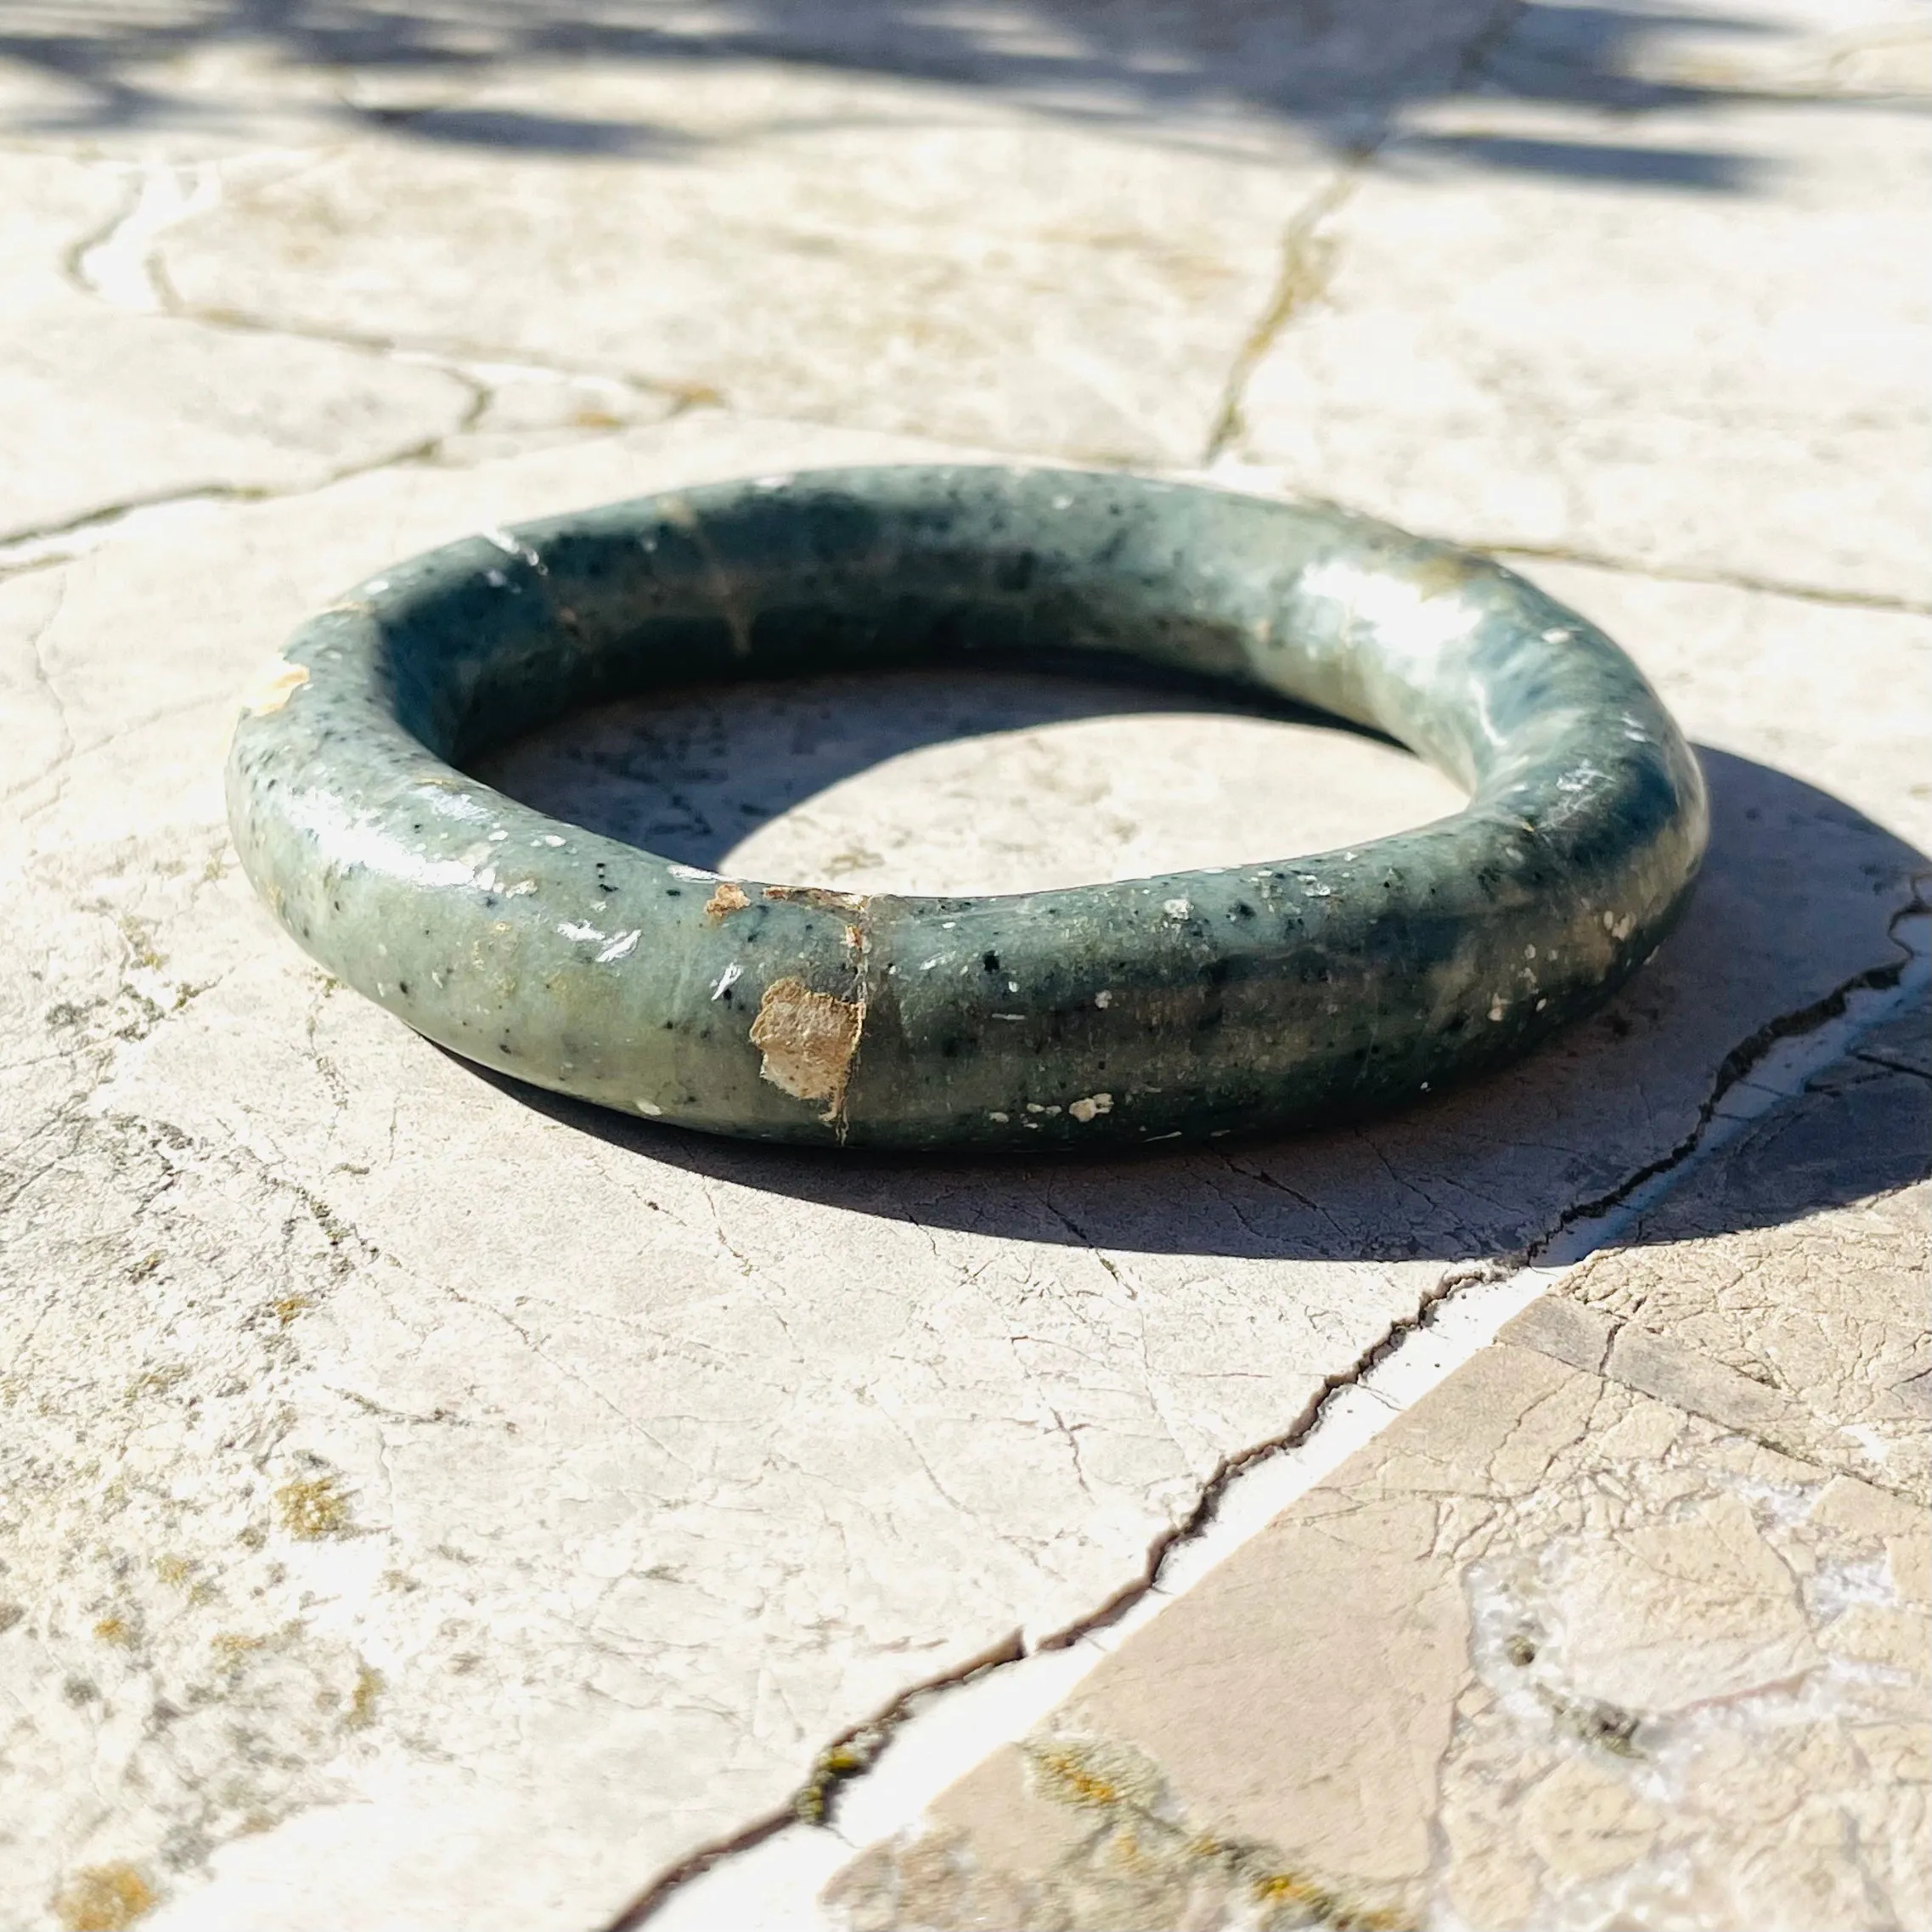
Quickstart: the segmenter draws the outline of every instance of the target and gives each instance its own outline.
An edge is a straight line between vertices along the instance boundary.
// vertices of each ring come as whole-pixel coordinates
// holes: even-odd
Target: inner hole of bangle
[[[974,894],[1020,892],[1268,860],[1358,845],[1456,812],[1467,800],[1453,781],[1387,740],[1287,707],[1227,694],[1033,672],[914,670],[693,687],[579,711],[470,761],[477,777],[542,811],[674,859],[735,877],[867,893]]]

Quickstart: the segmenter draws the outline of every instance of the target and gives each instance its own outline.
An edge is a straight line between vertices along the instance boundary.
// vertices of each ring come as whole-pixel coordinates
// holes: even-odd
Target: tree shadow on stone
[[[340,111],[438,142],[571,155],[658,155],[676,144],[662,130],[550,115],[451,108],[433,93],[510,78],[536,64],[768,60],[887,78],[981,87],[1055,115],[1106,123],[1246,114],[1295,125],[1344,148],[1360,142],[1397,110],[1481,84],[1524,100],[1611,107],[1625,113],[1789,98],[1745,80],[1646,79],[1641,48],[1686,37],[1747,47],[1788,31],[1743,0],[1728,14],[1533,0],[1499,25],[1494,0],[1363,0],[1340,8],[1316,0],[1021,0],[994,13],[919,0],[750,0],[709,11],[647,0],[458,0],[434,9],[403,9],[374,0],[228,0],[226,4],[99,0],[86,7],[19,0],[0,27],[0,54],[76,92],[67,108],[16,118],[14,131],[77,133],[211,117],[166,64],[214,47],[252,48],[280,70],[381,76],[387,104],[360,108],[345,93]],[[1450,145],[1461,162],[1488,168],[1732,193],[1749,184],[1743,157],[1618,144],[1470,138]],[[426,91],[420,107],[407,101],[412,79]]]
[[[645,1158],[739,1186],[992,1239],[1090,1246],[1103,1251],[1303,1261],[1491,1259],[1518,1254],[1676,1158],[1777,1039],[1832,1016],[1856,989],[1895,984],[1907,955],[1894,932],[1927,859],[1840,800],[1771,767],[1703,747],[1714,808],[1711,850],[1685,919],[1656,957],[1605,1009],[1510,1068],[1397,1114],[1335,1129],[1167,1153],[975,1161],[802,1152],[684,1133],[556,1096],[495,1074],[482,1075],[536,1110]],[[1842,1072],[1799,1103],[1803,1121],[1752,1129],[1751,1184],[1732,1186],[1722,1212],[1731,1226],[1773,1225],[1919,1179],[1932,1169],[1920,1077],[1873,1065],[1872,1079]],[[1120,710],[1118,695],[1090,686],[1084,707],[1054,680],[991,680],[966,707],[881,701],[870,729],[854,724],[809,747],[798,774],[760,774],[763,797],[786,801],[897,753],[960,732]],[[639,837],[637,796],[618,783],[600,814],[593,766],[567,794],[532,799],[622,836]],[[713,780],[672,855],[713,865],[730,844],[728,783]],[[1204,700],[1182,692],[1168,701],[1193,710]]]

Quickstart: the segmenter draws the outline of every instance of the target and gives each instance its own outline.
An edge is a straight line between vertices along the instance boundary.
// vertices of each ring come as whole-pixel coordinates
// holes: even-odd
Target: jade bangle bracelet
[[[1508,1060],[1597,1005],[1652,952],[1684,902],[1708,836],[1699,769],[1663,705],[1628,657],[1591,624],[1494,562],[1335,510],[1120,476],[1042,469],[897,467],[802,473],[661,495],[459,540],[370,579],[301,628],[243,709],[228,765],[230,824],[245,869],[290,934],[327,969],[455,1054],[546,1088],[689,1128],[770,1141],[872,1148],[993,1150],[1129,1145],[1324,1123],[1398,1104]],[[463,772],[464,760],[574,707],[684,683],[868,667],[1006,664],[1132,659],[1287,698],[1392,735],[1466,788],[1465,810],[1351,850],[1075,888],[985,897],[871,896],[714,876],[528,809]]]

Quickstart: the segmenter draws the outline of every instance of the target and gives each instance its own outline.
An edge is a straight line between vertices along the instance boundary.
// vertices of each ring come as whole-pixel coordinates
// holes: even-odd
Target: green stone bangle
[[[1145,1143],[1324,1123],[1398,1104],[1508,1060],[1602,1001],[1656,946],[1683,903],[1708,836],[1698,766],[1657,696],[1624,653],[1585,621],[1496,563],[1334,510],[1108,475],[1052,470],[918,467],[810,472],[666,494],[459,540],[369,580],[301,629],[242,712],[228,766],[230,823],[245,870],[294,938],[325,966],[431,1039],[483,1066],[637,1115],[758,1140],[867,1147],[1012,1150]],[[488,746],[577,707],[676,684],[865,666],[1003,664],[1044,655],[1135,659],[1279,695],[1392,735],[1471,792],[1462,812],[1349,851],[1069,889],[987,897],[869,896],[718,877],[529,810],[456,769]]]

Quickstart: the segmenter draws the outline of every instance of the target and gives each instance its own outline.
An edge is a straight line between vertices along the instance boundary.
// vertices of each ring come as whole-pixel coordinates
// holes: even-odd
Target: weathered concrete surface
[[[828,1902],[851,1928],[1276,1924],[1565,1926],[1623,1923],[1793,1928],[1919,1926],[1932,1911],[1927,1472],[1924,1184],[1932,1099],[1924,1070],[1894,1064],[1891,1045],[1924,1058],[1923,1007],[1740,1138],[1614,1250],[1585,1265],[1357,1456],[1131,1639],[1023,1744],[1000,1751],[941,1799],[920,1831],[866,1853],[829,1888]],[[1869,1187],[1869,1198],[1788,1221],[1795,1208]]]
[[[825,1167],[617,1126],[487,1084],[319,978],[251,904],[227,855],[217,778],[232,696],[302,612],[386,560],[487,522],[769,467],[942,453],[870,426],[901,424],[1039,456],[1198,462],[1250,373],[1322,312],[1293,311],[1303,228],[1343,172],[1323,105],[1382,111],[1437,93],[1473,23],[1456,9],[1401,6],[1303,35],[1275,10],[1015,11],[1036,42],[932,25],[904,9],[767,8],[718,70],[664,58],[656,14],[606,43],[594,101],[493,12],[411,21],[336,8],[313,44],[149,31],[112,6],[27,21],[0,93],[8,207],[29,269],[0,291],[15,400],[7,528],[39,531],[158,492],[264,490],[0,554],[1,882],[0,1454],[0,1919],[12,1925],[593,1927],[676,1862],[783,1805],[824,1743],[899,1694],[1009,1640],[1078,1622],[1134,1582],[1225,1460],[1279,1438],[1464,1262],[1509,1254],[1685,1143],[1732,1053],[1898,957],[1890,931],[1931,838],[1924,623],[1912,615],[1613,569],[1524,563],[1629,645],[1710,753],[1718,834],[1689,921],[1609,1016],[1507,1079],[1358,1135],[1117,1168]],[[1305,846],[1428,806],[1428,782],[1369,749],[1105,692],[895,686],[841,722],[806,798],[771,764],[803,699],[746,713],[679,710],[704,754],[690,836],[855,882],[945,865],[987,884],[1248,851],[1260,823]],[[1898,399],[1854,438],[1839,408],[1883,341],[1832,375],[1812,507],[1767,456],[1735,499],[1790,537],[1786,579],[1916,594],[1850,463],[1888,464]],[[1684,235],[1648,203],[1614,279],[1690,324],[1718,299],[1671,279]],[[1651,444],[1659,569],[1755,570],[1683,509]],[[1417,498],[1412,515],[1445,532],[1524,474],[1508,448],[1477,439],[1458,493]],[[1427,302],[1462,302],[1489,219],[1467,197],[1438,200],[1445,237]],[[1766,88],[1819,85],[1805,37],[1712,32]],[[1785,437],[1805,385],[1755,363],[1725,391],[1751,436]],[[314,234],[307,275],[269,219],[313,177],[366,228]],[[1429,452],[1388,442],[1384,469],[1326,467],[1315,485],[1377,509]],[[1867,284],[1837,260],[1805,286],[1845,341]],[[1878,87],[1890,55],[1874,40],[1821,60],[1831,86]],[[444,36],[440,52],[358,67],[356,32]],[[606,808],[660,814],[687,788],[653,772],[639,791],[598,781]],[[1735,222],[1792,222],[1766,173],[1723,200]],[[563,223],[585,239],[548,281],[516,249]],[[786,281],[748,277],[724,235],[786,243]],[[54,32],[121,49],[56,71],[31,50]],[[1614,36],[1575,68],[1595,88],[1648,43]],[[583,769],[538,749],[517,782],[581,785]],[[1860,157],[1894,121],[1862,104],[1842,123]],[[934,831],[929,780],[978,841]],[[1627,527],[1598,520],[1553,540],[1590,549]],[[1476,536],[1544,544],[1550,525],[1522,519]],[[961,729],[1005,735],[974,760],[940,741]],[[245,330],[192,307],[261,299]],[[818,426],[742,414],[755,397]],[[445,232],[479,268],[453,279]]]

